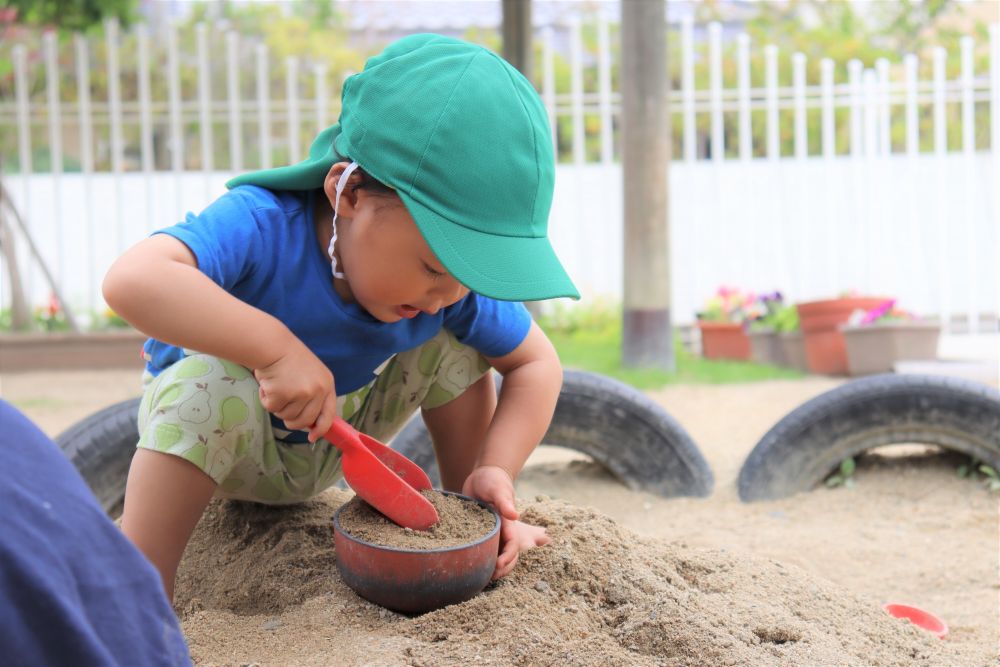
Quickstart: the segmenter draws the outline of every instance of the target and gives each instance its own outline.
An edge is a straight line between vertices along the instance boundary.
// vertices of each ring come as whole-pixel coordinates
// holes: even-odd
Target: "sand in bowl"
[[[446,495],[434,490],[426,490],[421,493],[434,505],[440,520],[427,531],[417,531],[399,526],[380,513],[367,503],[356,497],[346,504],[340,514],[340,523],[344,531],[357,538],[374,544],[403,549],[435,549],[466,545],[488,535],[495,526],[495,516],[478,504],[450,495]]]
[[[717,667],[727,665],[814,665],[927,666],[979,664],[954,646],[885,613],[877,600],[859,597],[798,568],[741,552],[699,549],[636,536],[599,512],[540,497],[521,506],[523,520],[548,527],[552,544],[523,553],[514,572],[471,600],[413,618],[390,612],[355,595],[336,574],[329,522],[336,509],[352,495],[333,489],[306,504],[277,508],[215,502],[198,527],[179,570],[176,607],[197,664],[322,665],[589,665]]]

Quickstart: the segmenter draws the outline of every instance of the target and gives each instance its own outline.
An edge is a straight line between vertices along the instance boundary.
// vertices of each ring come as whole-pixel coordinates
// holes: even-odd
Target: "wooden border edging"
[[[14,372],[60,370],[107,369],[113,368],[142,370],[143,364],[140,354],[143,344],[147,337],[137,331],[115,331],[83,334],[61,333],[0,334],[0,372]]]

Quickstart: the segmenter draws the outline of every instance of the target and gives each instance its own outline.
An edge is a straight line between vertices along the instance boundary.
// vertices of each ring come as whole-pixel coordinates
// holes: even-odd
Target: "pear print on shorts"
[[[202,377],[209,374],[212,370],[211,364],[199,357],[186,357],[178,362],[175,377],[181,379],[186,379]]]
[[[249,408],[243,399],[236,396],[230,396],[222,400],[220,407],[220,415],[219,428],[213,432],[217,435],[222,435],[247,422],[249,415]]]
[[[461,357],[444,369],[444,373],[440,374],[437,381],[444,388],[452,392],[456,395],[461,393],[469,387],[472,370],[472,360],[467,357]]]
[[[199,424],[206,422],[210,418],[212,413],[210,403],[211,396],[207,389],[207,383],[196,383],[197,391],[179,405],[178,410],[178,415],[180,420],[185,422]]]

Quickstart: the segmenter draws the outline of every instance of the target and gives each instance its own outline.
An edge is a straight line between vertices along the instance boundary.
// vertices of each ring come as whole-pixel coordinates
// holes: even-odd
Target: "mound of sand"
[[[335,509],[352,495],[333,489],[315,500],[295,507],[270,507],[228,502],[213,502],[196,531],[181,566],[176,589],[176,606],[195,661],[200,664],[273,665],[345,664],[442,665],[674,665],[714,667],[724,665],[958,665],[962,660],[947,643],[885,614],[874,600],[863,599],[795,567],[741,553],[699,549],[638,537],[598,512],[541,497],[521,507],[525,520],[548,527],[553,543],[524,554],[514,572],[472,600],[417,617],[398,615],[367,602],[348,590],[336,571],[330,524]]]

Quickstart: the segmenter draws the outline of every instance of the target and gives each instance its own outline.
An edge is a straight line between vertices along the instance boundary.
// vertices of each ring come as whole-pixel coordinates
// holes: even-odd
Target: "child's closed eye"
[[[437,279],[444,276],[445,273],[436,270],[431,266],[425,262],[423,263],[425,272],[429,275],[434,279]]]

